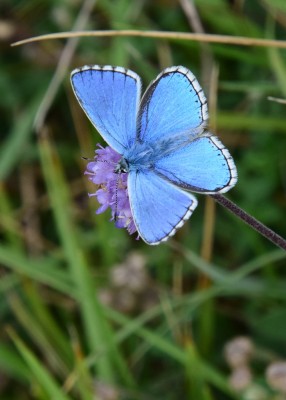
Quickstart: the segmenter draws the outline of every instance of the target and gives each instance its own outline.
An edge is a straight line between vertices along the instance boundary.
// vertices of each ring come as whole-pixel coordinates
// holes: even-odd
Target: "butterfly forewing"
[[[141,101],[138,119],[138,125],[137,136],[140,141],[149,143],[153,143],[162,139],[166,140],[184,132],[188,132],[193,137],[202,131],[203,127],[206,123],[208,118],[206,99],[200,86],[194,75],[185,67],[180,66],[165,69],[150,85],[147,89]]]
[[[132,71],[119,67],[105,66],[103,67],[95,65],[96,66],[87,66],[77,69],[72,72],[71,79],[72,85],[76,96],[83,109],[93,124],[108,144],[121,155],[128,148],[134,144],[136,137],[136,117],[139,103],[141,88],[141,81],[138,75]]]

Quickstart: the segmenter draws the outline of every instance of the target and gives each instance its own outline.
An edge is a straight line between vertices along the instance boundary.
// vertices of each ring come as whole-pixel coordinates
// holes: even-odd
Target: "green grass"
[[[285,344],[286,328],[286,289],[285,254],[218,205],[208,212],[204,196],[198,195],[199,206],[191,218],[170,242],[153,247],[136,240],[136,236],[115,228],[108,213],[96,215],[97,204],[95,198],[88,198],[87,194],[96,190],[83,174],[87,162],[80,157],[93,158],[96,143],[104,143],[78,106],[70,87],[69,72],[75,67],[88,64],[113,64],[130,68],[141,75],[145,88],[164,67],[181,64],[194,71],[204,90],[217,101],[211,112],[213,125],[235,159],[239,176],[238,184],[227,196],[285,238],[286,142],[285,105],[267,100],[268,96],[286,98],[286,52],[275,48],[255,48],[212,43],[208,48],[213,63],[209,70],[219,69],[218,82],[212,81],[200,62],[205,48],[198,42],[135,37],[81,38],[71,57],[71,62],[60,61],[67,71],[60,83],[41,128],[35,133],[34,122],[66,44],[63,40],[46,41],[10,48],[10,42],[42,34],[72,30],[83,2],[24,1],[8,0],[0,4],[1,18],[0,112],[1,120],[0,157],[0,312],[1,321],[0,348],[0,399],[51,399],[108,400],[107,391],[114,393],[112,399],[165,400],[205,400],[246,399],[257,384],[267,400],[274,399],[272,390],[266,381],[265,370],[272,361],[286,358]],[[219,0],[196,0],[194,4],[206,33],[285,40],[286,10],[283,0],[246,2]],[[98,0],[85,16],[88,22],[81,29],[138,29],[186,32],[193,31],[181,3],[165,0],[157,2],[119,0],[115,2]],[[251,364],[253,378],[250,387],[237,393],[227,383],[231,372],[223,356],[224,345],[233,338],[242,335],[249,337],[255,345],[254,358]],[[137,273],[134,264],[124,285],[118,288],[112,275],[119,266],[129,272],[130,256],[141,256],[146,285],[136,292],[130,286]],[[209,213],[214,217],[214,229],[210,226]]]

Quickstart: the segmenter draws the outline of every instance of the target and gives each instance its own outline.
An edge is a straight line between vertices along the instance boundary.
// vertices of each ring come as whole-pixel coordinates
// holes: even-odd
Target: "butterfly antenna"
[[[85,160],[86,161],[93,162],[91,161],[100,162],[106,163],[110,165],[115,166],[116,164],[115,162],[111,162],[107,160],[98,160],[97,158],[93,159],[95,158],[90,158],[82,156],[81,159]]]
[[[120,175],[119,173],[116,181],[115,194],[115,210],[114,221],[116,222],[118,218],[118,212],[117,214],[118,206],[118,188]]]

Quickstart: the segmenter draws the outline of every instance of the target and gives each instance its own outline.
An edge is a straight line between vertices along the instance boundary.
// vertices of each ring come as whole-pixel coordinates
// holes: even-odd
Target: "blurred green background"
[[[77,0],[2,0],[0,7],[0,115],[1,119],[0,176],[0,395],[1,399],[159,400],[192,399],[283,399],[283,385],[286,381],[285,365],[278,371],[283,380],[277,385],[277,373],[266,372],[269,365],[286,357],[286,309],[285,254],[208,198],[199,195],[199,205],[192,217],[169,243],[151,247],[113,226],[109,214],[95,215],[98,204],[86,195],[96,189],[83,174],[87,162],[80,157],[93,158],[96,143],[104,143],[78,105],[71,90],[69,78],[71,69],[87,64],[111,64],[131,68],[142,77],[145,87],[164,67],[182,64],[194,72],[210,101],[210,125],[230,150],[236,162],[239,176],[238,185],[226,195],[251,214],[285,237],[286,145],[286,104],[269,100],[268,96],[286,99],[286,51],[277,49],[203,43],[188,41],[139,38],[83,38],[75,41],[51,40],[11,48],[12,42],[41,34],[73,30],[140,29],[164,31],[195,32],[285,40],[286,18],[286,2],[282,0],[181,0],[137,1]]]

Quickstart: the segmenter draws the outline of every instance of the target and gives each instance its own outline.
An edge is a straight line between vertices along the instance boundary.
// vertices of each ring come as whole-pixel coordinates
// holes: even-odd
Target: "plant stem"
[[[286,240],[266,226],[253,217],[247,213],[234,203],[221,194],[209,195],[216,201],[238,217],[251,227],[269,240],[274,244],[286,251]]]

